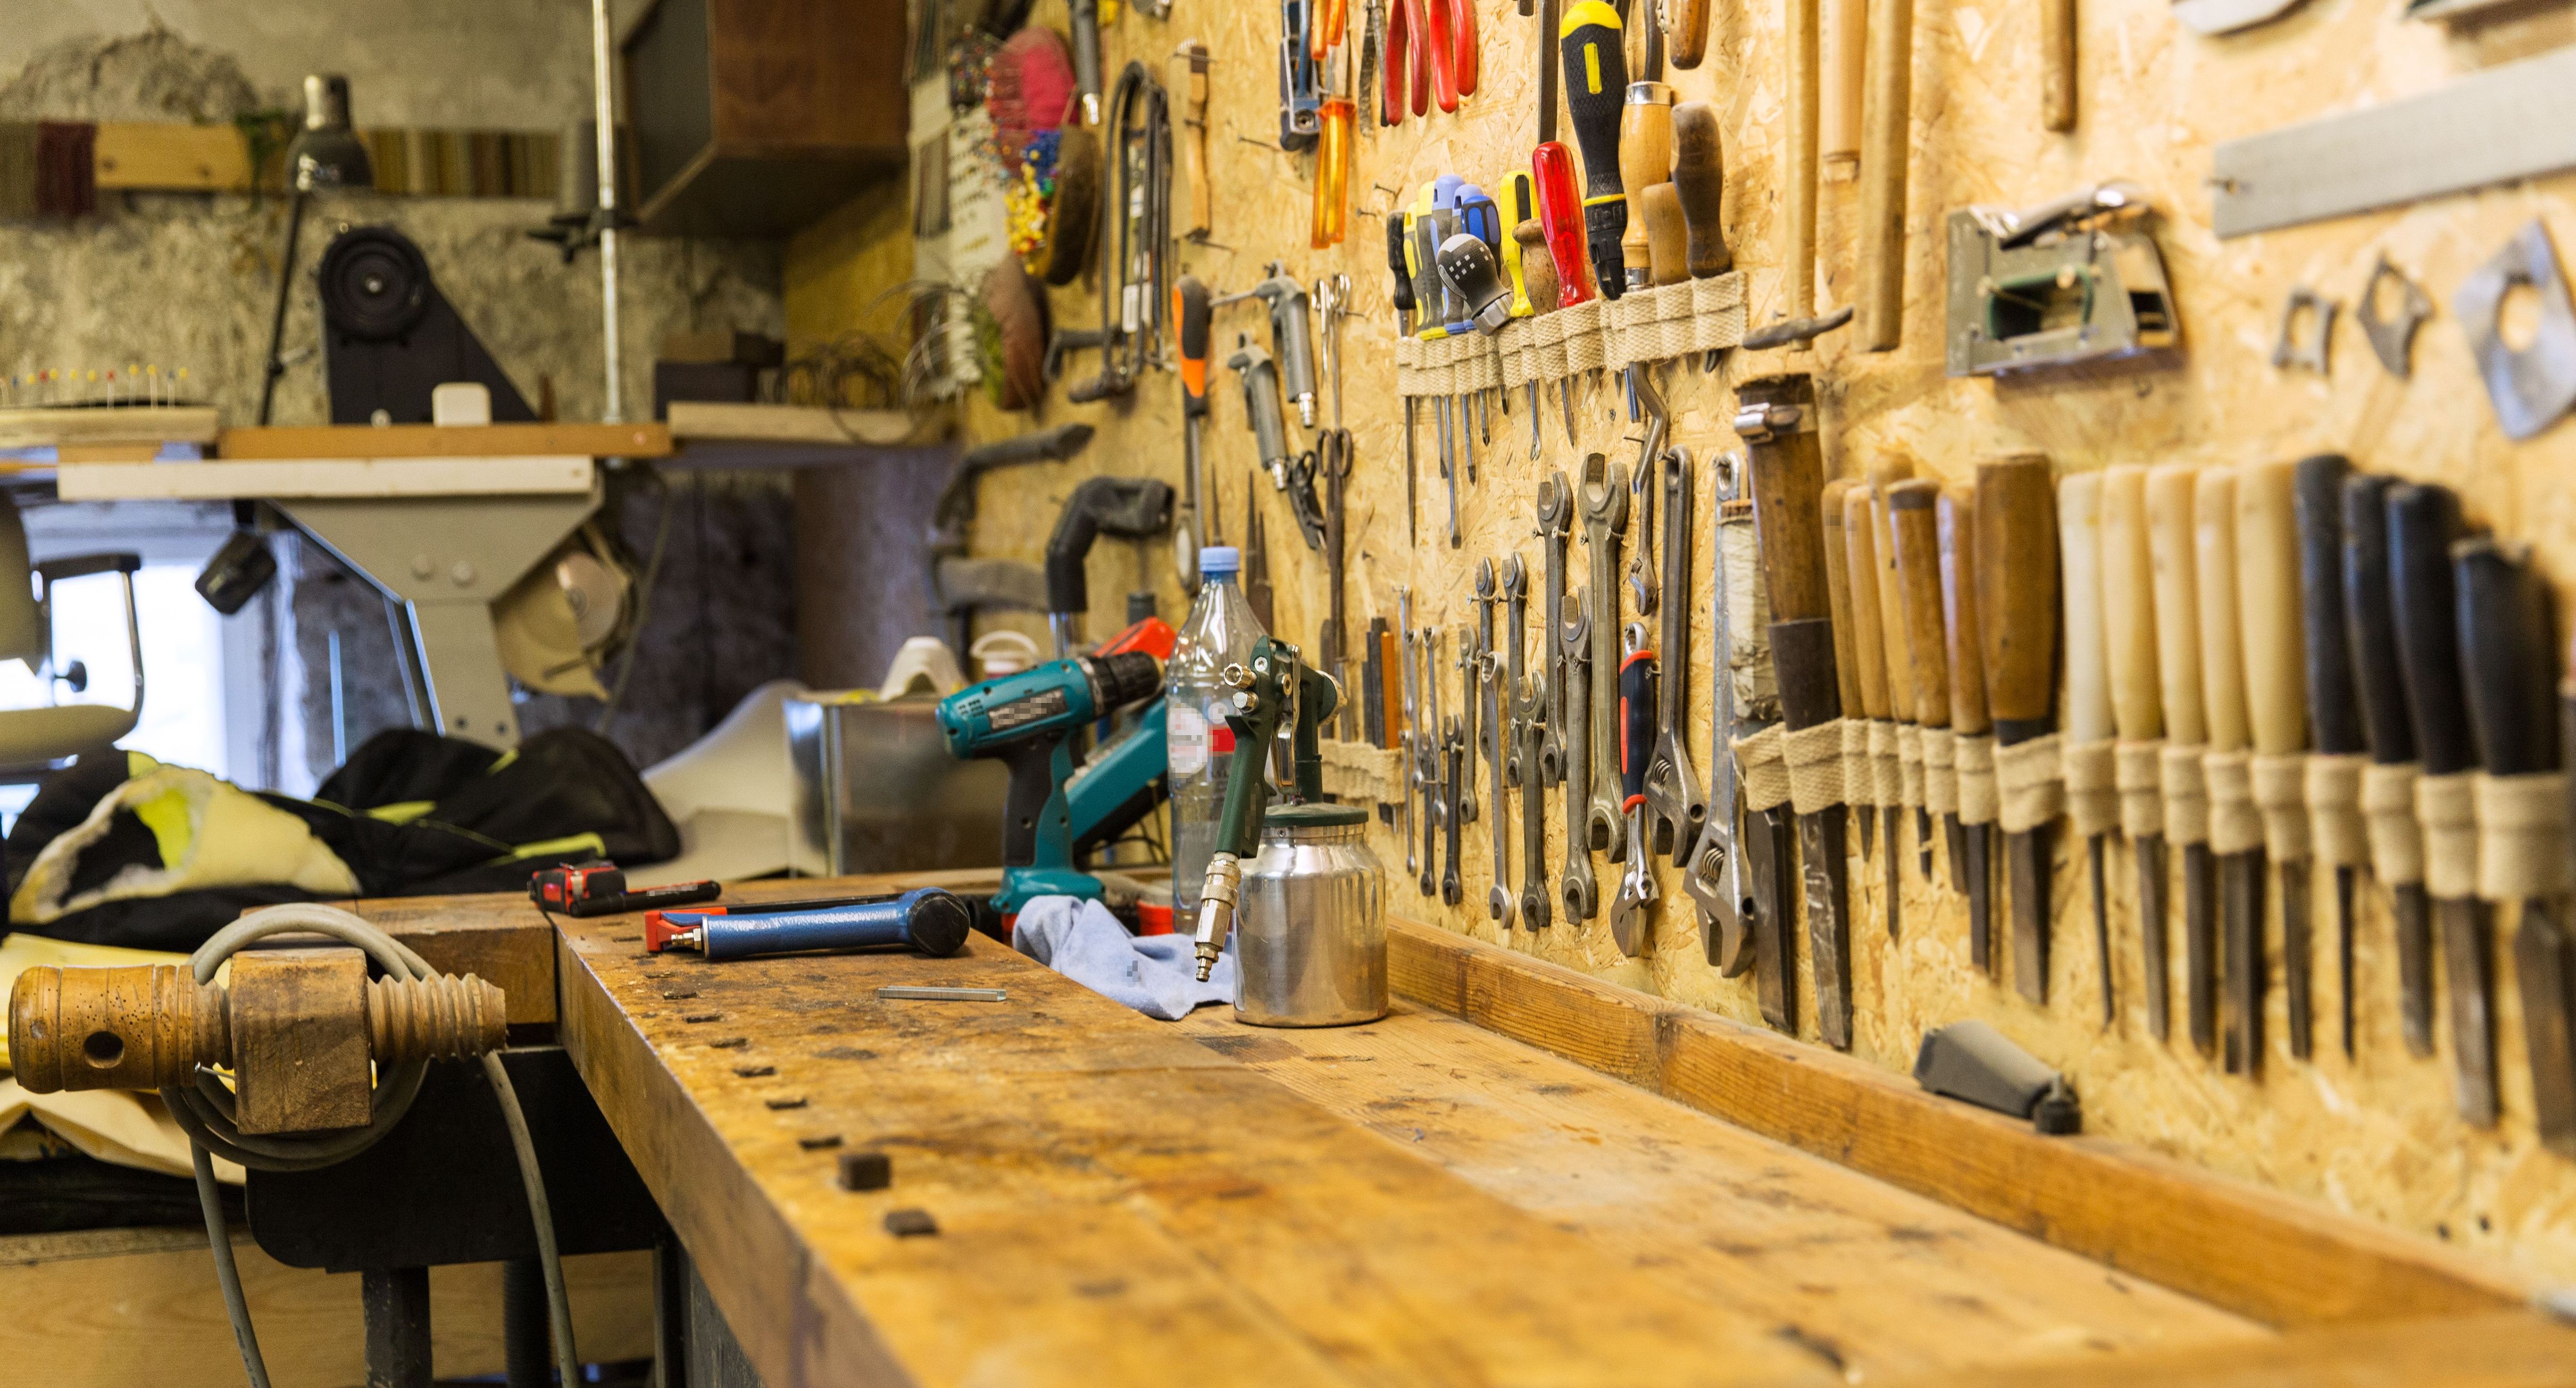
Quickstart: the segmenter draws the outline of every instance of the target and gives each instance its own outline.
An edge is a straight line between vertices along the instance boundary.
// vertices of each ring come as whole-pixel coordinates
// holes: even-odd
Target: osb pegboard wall
[[[1841,332],[1804,354],[1728,354],[1715,376],[1684,363],[1663,373],[1678,441],[1703,460],[1732,447],[1733,383],[1788,368],[1815,374],[1830,474],[1859,475],[1891,454],[1949,481],[2005,450],[2042,449],[2065,471],[2128,463],[2246,464],[2339,449],[2362,467],[2455,486],[2475,518],[2538,544],[2553,579],[2576,575],[2576,425],[2518,446],[2500,436],[2447,301],[2466,274],[2534,216],[2576,237],[2575,180],[2556,178],[2221,243],[2207,228],[2212,143],[2432,88],[2464,73],[2576,38],[2576,16],[2563,9],[2457,33],[2400,18],[2395,0],[2313,0],[2278,24],[2218,40],[2184,31],[2161,0],[2080,0],[2080,124],[2064,137],[2041,129],[2037,5],[1921,0],[1916,6],[1906,306],[1901,351],[1862,355]],[[2082,847],[2060,830],[2052,1004],[2036,1008],[1968,966],[1964,900],[1905,871],[1902,942],[1886,938],[1878,863],[1853,864],[1856,1053],[1901,1070],[1927,1027],[1982,1016],[2075,1079],[2092,1128],[2509,1259],[2538,1276],[2576,1279],[2576,1168],[2535,1143],[2510,957],[2498,961],[2504,1124],[2478,1133],[2455,1118],[2448,1055],[2412,1060],[2398,1036],[2394,950],[2382,892],[2361,890],[2358,1059],[2333,1044],[2332,891],[2314,893],[2319,1046],[2313,1063],[2286,1054],[2277,901],[2263,1079],[2226,1077],[2184,1037],[2157,1043],[2144,1029],[2131,856],[2115,841],[2109,856],[2118,1022],[2102,1027]],[[1132,57],[1161,72],[1179,40],[1200,37],[1215,53],[1211,146],[1218,184],[1212,247],[1182,246],[1178,262],[1221,292],[1248,287],[1274,257],[1302,280],[1347,272],[1360,310],[1347,339],[1346,421],[1356,437],[1349,605],[1355,633],[1411,585],[1418,622],[1469,625],[1474,561],[1516,550],[1537,570],[1532,491],[1547,469],[1580,470],[1549,392],[1544,459],[1530,463],[1523,399],[1480,455],[1480,482],[1461,496],[1465,546],[1450,550],[1427,410],[1420,429],[1421,544],[1406,540],[1403,414],[1391,391],[1393,318],[1375,217],[1355,214],[1348,243],[1327,253],[1307,249],[1311,160],[1275,150],[1275,6],[1180,0],[1168,22],[1129,12],[1104,36],[1110,78]],[[1969,202],[2022,206],[2113,176],[2145,184],[2181,314],[2182,351],[2158,367],[1997,383],[1943,375],[1944,214]],[[1779,313],[1784,60],[1781,5],[1717,5],[1707,62],[1669,75],[1680,100],[1713,100],[1727,140],[1726,220],[1758,327]],[[1533,142],[1534,24],[1505,0],[1482,0],[1483,84],[1458,112],[1362,135],[1352,187],[1366,215],[1447,170],[1497,188]],[[975,551],[1035,559],[1070,484],[1098,470],[1182,478],[1177,383],[1157,374],[1130,401],[1084,408],[1049,399],[1040,418],[1093,422],[1100,436],[1075,463],[986,483]],[[1269,345],[1258,302],[1219,311],[1207,443],[1226,538],[1239,541],[1247,489],[1266,516],[1280,628],[1312,649],[1327,596],[1320,563],[1257,468],[1237,383],[1221,364],[1240,330]],[[1677,877],[1666,868],[1647,958],[1622,959],[1605,920],[1498,935],[1506,945],[1756,1023],[1752,979],[1723,980],[1707,963]],[[2283,296],[2299,284],[2350,304],[2382,251],[2442,306],[2417,340],[2411,381],[2383,372],[2346,314],[2334,333],[2331,377],[2270,366]],[[1150,581],[1169,615],[1183,610],[1166,546],[1102,546],[1093,562],[1094,632],[1114,630],[1126,589]],[[1823,191],[1818,303],[1850,303],[1857,240],[1854,184]],[[1449,910],[1392,880],[1391,906],[1486,939],[1487,824],[1468,828],[1465,906]],[[1705,500],[1692,595],[1692,756],[1706,768],[1709,574]],[[1633,461],[1612,389],[1581,396],[1584,447]],[[1055,297],[1059,324],[1097,322],[1089,285]],[[970,437],[1002,438],[1030,424],[977,405]],[[1375,843],[1397,878],[1405,850],[1388,830]],[[1812,994],[1798,1012],[1813,1037]]]

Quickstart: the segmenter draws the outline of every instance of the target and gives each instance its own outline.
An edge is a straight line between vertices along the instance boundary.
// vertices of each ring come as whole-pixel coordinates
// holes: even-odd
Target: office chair
[[[104,751],[133,730],[142,713],[145,685],[133,575],[142,565],[135,553],[99,553],[31,563],[26,532],[14,500],[0,492],[0,660],[22,659],[51,690],[57,680],[83,690],[88,676],[79,661],[60,671],[54,666],[52,604],[54,585],[77,578],[113,572],[122,578],[134,683],[131,707],[89,703],[0,710],[0,781],[25,781],[75,756]]]

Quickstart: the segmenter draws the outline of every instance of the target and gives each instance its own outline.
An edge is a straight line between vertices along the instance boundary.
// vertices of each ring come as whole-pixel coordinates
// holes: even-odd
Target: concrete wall
[[[248,111],[294,105],[303,74],[345,73],[360,125],[557,129],[591,108],[588,7],[577,0],[221,0],[106,3],[19,6],[0,30],[0,118],[227,122]],[[0,374],[150,364],[188,371],[190,394],[218,405],[231,425],[254,421],[287,203],[272,197],[131,194],[107,196],[93,218],[0,225]],[[562,419],[599,419],[604,403],[597,257],[565,265],[554,247],[525,237],[552,209],[545,200],[392,197],[363,193],[318,200],[304,232],[274,419],[284,425],[327,419],[312,267],[339,224],[390,223],[420,243],[438,284],[533,405],[551,385]],[[708,484],[704,494],[742,502],[694,508],[698,484],[679,478],[675,551],[706,556],[665,570],[702,592],[666,590],[657,601],[728,634],[727,669],[752,682],[793,671],[789,588],[761,580],[760,559],[787,562],[786,479],[737,475]],[[650,360],[666,332],[702,326],[781,331],[779,245],[629,239],[623,248],[622,375],[628,415],[650,411]],[[293,599],[290,647],[318,662],[330,630],[341,631],[348,743],[405,718],[378,599],[364,583],[320,581],[337,565],[308,545],[287,568],[307,581]],[[681,648],[652,642],[613,730],[642,761],[682,746],[726,710],[702,705],[736,683],[658,667]],[[326,673],[319,666],[282,675],[279,720],[301,720],[303,756],[271,770],[283,788],[328,771],[331,730]],[[645,499],[619,516],[639,563],[651,545],[654,501]],[[531,726],[589,717],[577,701],[540,700],[524,711]]]

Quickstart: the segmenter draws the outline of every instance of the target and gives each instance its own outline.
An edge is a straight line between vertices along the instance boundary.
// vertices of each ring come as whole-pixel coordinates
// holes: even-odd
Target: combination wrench
[[[1500,574],[1509,636],[1507,674],[1513,721],[1511,747],[1503,769],[1506,782],[1519,787],[1522,796],[1523,872],[1519,901],[1522,926],[1530,930],[1546,929],[1552,920],[1545,865],[1544,781],[1539,769],[1546,705],[1545,680],[1528,674],[1524,649],[1528,582],[1527,569],[1518,553],[1507,555]],[[1501,795],[1497,793],[1498,819]]]
[[[1475,576],[1475,596],[1479,611],[1479,652],[1473,676],[1486,723],[1484,741],[1478,748],[1488,761],[1490,822],[1492,839],[1491,883],[1488,896],[1489,916],[1508,931],[1516,902],[1509,885],[1508,816],[1505,795],[1507,745],[1513,742],[1505,723],[1510,714],[1510,694],[1501,688],[1503,660],[1495,645],[1494,607],[1498,597],[1495,568],[1490,558],[1480,559]]]
[[[1688,663],[1687,597],[1689,592],[1694,472],[1688,450],[1676,446],[1661,453],[1656,484],[1664,495],[1662,577],[1667,598],[1660,615],[1661,678],[1657,733],[1645,776],[1646,815],[1654,854],[1668,854],[1676,865],[1688,864],[1709,812],[1696,768],[1691,760],[1683,724],[1688,702]]]
[[[1616,672],[1619,667],[1619,549],[1629,510],[1626,467],[1596,452],[1586,458],[1581,487],[1581,502],[1590,577],[1584,610],[1590,643],[1588,694],[1589,778],[1585,828],[1586,846],[1616,861],[1625,855],[1625,821],[1617,791],[1600,769],[1615,766]]]

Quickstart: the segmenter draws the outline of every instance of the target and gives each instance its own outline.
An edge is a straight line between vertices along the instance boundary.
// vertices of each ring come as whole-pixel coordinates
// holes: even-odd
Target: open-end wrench
[[[1660,647],[1663,657],[1658,723],[1652,754],[1645,771],[1646,823],[1651,831],[1653,852],[1668,854],[1677,865],[1688,864],[1709,812],[1696,767],[1692,763],[1682,722],[1688,707],[1688,654],[1687,605],[1693,512],[1693,471],[1688,450],[1677,447],[1665,450],[1658,462],[1658,484],[1664,496],[1662,577],[1668,599],[1660,614]]]
[[[1567,757],[1565,733],[1571,724],[1560,635],[1564,628],[1571,528],[1574,505],[1571,487],[1562,471],[1553,471],[1540,483],[1536,498],[1537,528],[1544,547],[1545,625],[1541,643],[1541,658],[1545,664],[1546,706],[1539,750],[1539,772],[1544,785],[1563,784]]]
[[[1444,731],[1440,709],[1438,671],[1438,627],[1423,627],[1417,634],[1415,646],[1422,666],[1416,678],[1423,692],[1424,718],[1415,740],[1426,796],[1423,853],[1419,884],[1422,895],[1429,896],[1436,890],[1439,842],[1435,836],[1451,819],[1451,802],[1446,793],[1441,756]]]
[[[1569,923],[1593,918],[1598,912],[1598,890],[1591,864],[1586,825],[1592,778],[1591,691],[1593,622],[1588,590],[1579,590],[1575,595],[1575,615],[1555,633],[1564,670],[1565,699],[1564,770],[1565,785],[1566,859],[1558,887]]]
[[[1528,581],[1526,567],[1517,552],[1506,556],[1500,575],[1509,635],[1506,670],[1512,710],[1511,744],[1504,766],[1505,780],[1520,787],[1523,842],[1522,882],[1519,897],[1522,925],[1531,931],[1548,927],[1552,917],[1544,855],[1544,779],[1539,768],[1546,705],[1544,676],[1528,675],[1524,646]],[[1501,796],[1496,794],[1499,823]],[[1549,657],[1541,650],[1543,665]]]
[[[1637,462],[1629,477],[1630,486],[1638,502],[1636,547],[1629,563],[1626,581],[1635,595],[1635,608],[1640,617],[1656,613],[1660,587],[1669,585],[1661,581],[1655,559],[1655,494],[1659,480],[1659,463],[1669,431],[1669,411],[1647,365],[1640,364],[1630,368],[1630,382],[1642,409],[1645,431]]]
[[[1478,597],[1482,630],[1473,637],[1462,628],[1454,665],[1460,675],[1461,715],[1464,736],[1471,760],[1481,747],[1478,724],[1478,673],[1483,656],[1491,647],[1491,597],[1490,581]],[[1461,784],[1456,802],[1462,823],[1475,823],[1479,816],[1479,802],[1475,789],[1472,762],[1468,776]]]
[[[1478,608],[1478,650],[1473,667],[1469,672],[1470,710],[1481,704],[1485,725],[1482,743],[1470,736],[1470,753],[1482,753],[1487,759],[1492,848],[1491,875],[1488,903],[1490,916],[1508,930],[1515,902],[1508,884],[1508,816],[1505,798],[1505,765],[1510,697],[1501,687],[1503,662],[1495,644],[1494,607],[1499,596],[1493,562],[1488,558],[1479,560],[1475,577],[1475,595]]]
[[[1411,611],[1409,586],[1395,585],[1402,650],[1401,682],[1401,708],[1405,729],[1398,735],[1404,784],[1403,833],[1406,850],[1405,873],[1411,877],[1422,870],[1416,844],[1416,800],[1423,794],[1422,771],[1415,734],[1420,725],[1413,647],[1415,636],[1410,620]]]
[[[1727,506],[1740,492],[1741,460],[1730,452],[1715,459],[1712,489],[1712,565],[1714,573],[1712,612],[1712,663],[1711,782],[1703,826],[1685,867],[1683,890],[1697,905],[1705,956],[1726,977],[1738,977],[1755,962],[1748,919],[1760,910],[1752,898],[1739,839],[1737,779],[1731,746],[1736,719],[1724,547],[1718,528],[1725,523]],[[1674,702],[1681,702],[1678,683]]]
[[[1658,656],[1645,642],[1646,630],[1643,622],[1631,622],[1623,632],[1623,658],[1617,679],[1619,767],[1623,809],[1629,820],[1627,863],[1609,915],[1614,941],[1625,956],[1635,957],[1645,952],[1646,911],[1660,894],[1649,855],[1644,771],[1658,719],[1655,706],[1658,699]]]
[[[1581,487],[1581,506],[1589,560],[1588,602],[1591,670],[1588,715],[1592,774],[1585,822],[1587,846],[1615,860],[1625,855],[1625,824],[1616,790],[1598,768],[1615,765],[1616,671],[1619,663],[1618,596],[1618,553],[1629,507],[1625,466],[1596,452],[1586,458]]]
[[[1456,806],[1466,779],[1464,761],[1466,742],[1460,719],[1452,716],[1444,723],[1442,747],[1445,766],[1445,792],[1450,805]],[[1460,864],[1462,845],[1462,816],[1453,812],[1446,817],[1446,860],[1441,879],[1440,891],[1443,904],[1455,906],[1463,900],[1463,885]]]

